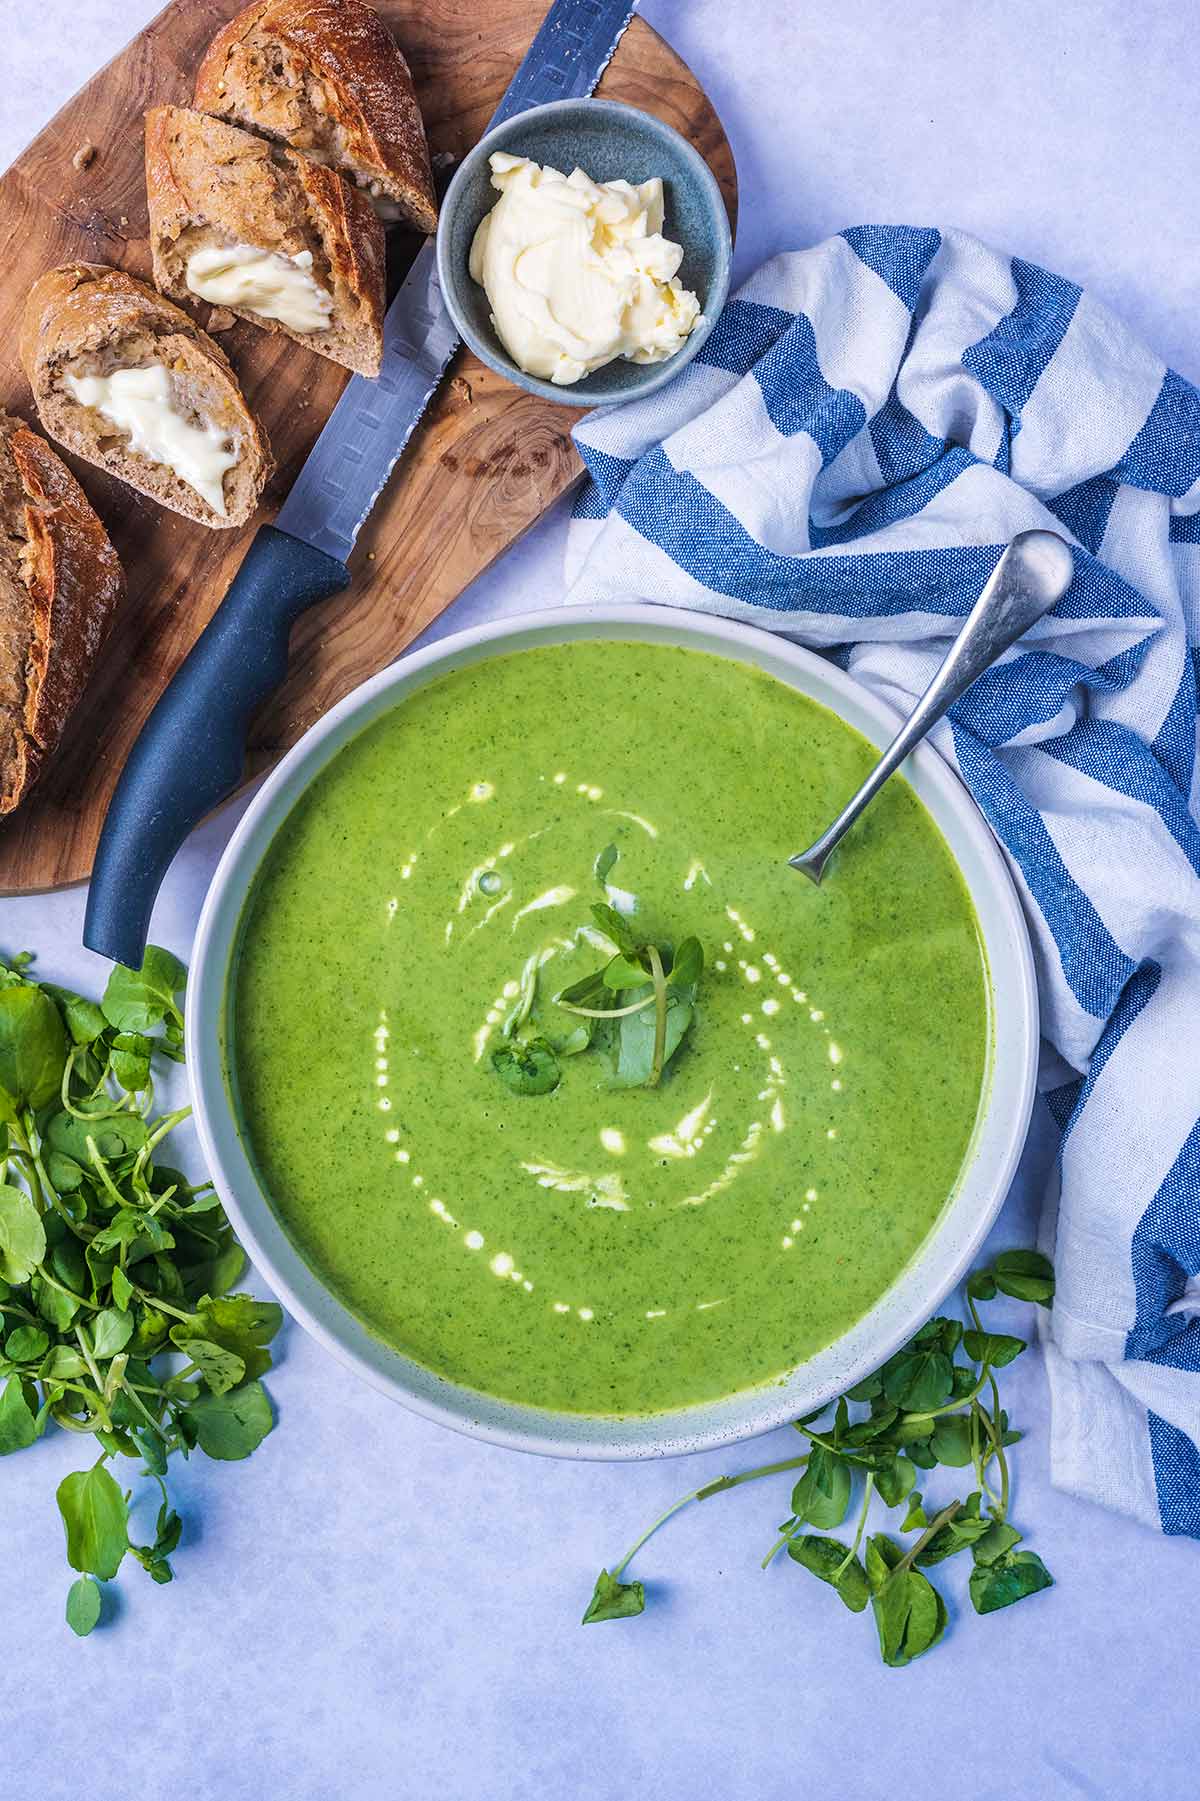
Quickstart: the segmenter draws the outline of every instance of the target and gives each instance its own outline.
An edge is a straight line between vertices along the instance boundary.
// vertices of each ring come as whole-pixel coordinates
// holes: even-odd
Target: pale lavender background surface
[[[744,1450],[666,1465],[608,1468],[535,1460],[470,1443],[408,1415],[347,1376],[293,1327],[272,1383],[280,1427],[250,1463],[217,1469],[200,1458],[174,1480],[188,1528],[173,1587],[159,1591],[131,1567],[114,1627],[80,1644],[60,1621],[67,1576],[52,1490],[81,1454],[61,1435],[0,1467],[5,1573],[3,1795],[41,1800],[185,1794],[197,1801],[475,1800],[626,1801],[786,1801],[830,1787],[860,1801],[909,1793],[1008,1801],[1176,1795],[1195,1786],[1193,1628],[1200,1554],[1049,1490],[1044,1379],[1032,1357],[1010,1372],[1011,1407],[1030,1435],[1020,1450],[1016,1517],[1059,1577],[1056,1593],[985,1621],[964,1612],[960,1578],[949,1583],[957,1614],[950,1645],[904,1673],[879,1668],[870,1628],[799,1571],[756,1566],[786,1503],[786,1482],[748,1487],[684,1514],[638,1563],[654,1594],[643,1620],[582,1631],[576,1625],[596,1573],[674,1496],[746,1461]],[[859,222],[957,223],[1091,285],[1194,380],[1200,277],[1200,139],[1193,105],[1200,58],[1186,12],[1171,0],[849,0],[799,7],[791,0],[646,0],[645,11],[706,80],[734,144],[743,189],[738,268]],[[5,103],[0,118],[1,166],[154,9],[140,0],[5,0]],[[559,597],[563,516],[545,525],[457,605],[447,627]],[[97,984],[104,973],[79,947],[82,894],[0,903],[0,945],[38,947],[45,973]],[[173,867],[153,935],[186,954],[208,877],[233,820],[229,815],[197,834]],[[1026,1239],[1044,1155],[1036,1143],[998,1234]],[[750,1462],[789,1454],[795,1440],[782,1433],[751,1448]]]

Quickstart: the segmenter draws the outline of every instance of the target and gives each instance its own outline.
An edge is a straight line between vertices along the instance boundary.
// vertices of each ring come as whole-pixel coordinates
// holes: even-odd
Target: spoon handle
[[[818,884],[826,859],[883,785],[964,691],[1062,597],[1073,574],[1073,559],[1067,543],[1054,532],[1034,528],[1018,534],[1006,548],[931,683],[866,780],[826,832],[808,850],[790,859],[790,864]]]

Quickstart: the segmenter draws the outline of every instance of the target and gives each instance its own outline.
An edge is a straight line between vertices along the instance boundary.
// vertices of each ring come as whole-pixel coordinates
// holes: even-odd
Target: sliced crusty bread
[[[247,406],[225,353],[185,313],[121,270],[81,262],[50,270],[34,285],[26,303],[19,351],[43,427],[57,441],[165,506],[211,527],[237,527],[251,518],[273,464],[266,437]],[[167,464],[136,451],[130,435],[72,393],[70,383],[125,371],[163,368],[172,414],[188,425],[215,433],[236,459],[219,479],[224,515]]]
[[[361,0],[255,0],[218,33],[203,58],[195,81],[195,107],[262,133],[342,172],[368,193],[382,217],[401,217],[427,234],[436,230],[437,210],[425,133],[408,65],[382,19]]]
[[[146,171],[154,277],[159,289],[175,298],[207,299],[268,330],[278,331],[348,368],[367,375],[378,375],[382,352],[385,264],[384,230],[368,200],[333,171],[241,129],[195,111],[163,105],[146,114]],[[260,272],[307,286],[329,322],[316,329],[299,329],[240,300],[237,285],[219,290],[188,271],[194,257],[233,250],[238,254],[265,253]]]
[[[13,812],[32,786],[78,700],[126,589],[120,560],[80,486],[54,451],[20,420],[0,411],[0,816]]]

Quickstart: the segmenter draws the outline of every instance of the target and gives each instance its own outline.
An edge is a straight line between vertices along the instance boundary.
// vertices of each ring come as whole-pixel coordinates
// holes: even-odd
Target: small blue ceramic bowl
[[[462,161],[442,202],[437,239],[438,274],[446,304],[463,339],[484,363],[514,383],[557,402],[580,408],[619,404],[654,391],[672,379],[700,349],[727,299],[732,250],[730,222],[717,181],[703,158],[682,136],[650,114],[613,101],[586,99],[553,102],[513,116],[484,137]],[[568,387],[522,372],[502,346],[491,323],[487,295],[469,276],[469,253],[477,227],[499,198],[490,181],[489,156],[501,150],[568,172],[578,166],[599,183],[620,178],[635,184],[659,175],[664,181],[665,235],[685,249],[679,275],[683,287],[698,294],[704,316],[677,353],[664,362],[640,365],[619,358]]]

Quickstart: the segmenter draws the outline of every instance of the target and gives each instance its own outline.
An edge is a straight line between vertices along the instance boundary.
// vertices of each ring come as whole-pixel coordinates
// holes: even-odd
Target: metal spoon
[[[1062,597],[1073,575],[1073,558],[1065,539],[1048,530],[1033,529],[1018,534],[1006,548],[932,682],[865,782],[823,835],[805,851],[789,859],[789,864],[818,885],[827,861],[842,838],[891,775],[959,697],[988,668]]]

